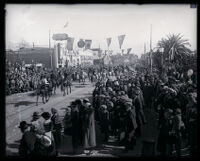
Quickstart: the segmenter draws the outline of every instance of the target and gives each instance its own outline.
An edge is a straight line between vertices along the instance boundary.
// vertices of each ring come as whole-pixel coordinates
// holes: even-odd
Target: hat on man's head
[[[86,108],[87,107],[91,106],[91,103],[87,102],[86,104]]]
[[[179,108],[178,107],[175,111],[176,114],[181,114],[181,109]]]
[[[108,109],[107,108],[107,106],[105,105],[101,105],[101,108],[104,110]]]
[[[52,116],[51,115],[49,112],[43,112],[41,115],[43,118],[48,119]]]
[[[132,106],[133,105],[132,102],[128,102],[130,101],[126,102],[125,101],[125,106]]]
[[[35,111],[32,116],[34,118],[39,118],[40,117],[40,113],[37,111]]]
[[[88,98],[84,98],[83,101],[84,103],[89,102],[89,99]]]
[[[28,127],[28,125],[26,121],[21,121],[19,126],[18,127],[18,128],[23,129],[27,129]]]

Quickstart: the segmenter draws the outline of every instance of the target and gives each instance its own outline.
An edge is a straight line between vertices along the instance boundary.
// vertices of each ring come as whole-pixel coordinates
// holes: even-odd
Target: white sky
[[[190,5],[111,5],[67,5],[52,5],[46,4],[42,5],[30,4],[31,5],[17,4],[14,5],[10,4],[6,6],[6,47],[16,44],[24,40],[31,44],[34,42],[35,46],[48,46],[49,34],[49,29],[51,29],[51,34],[56,33],[67,33],[70,37],[74,37],[75,39],[74,47],[77,48],[77,42],[80,38],[87,39],[92,39],[92,48],[100,47],[103,49],[107,49],[107,45],[106,38],[112,37],[112,41],[110,47],[111,50],[118,51],[119,49],[118,36],[122,34],[126,34],[122,47],[123,49],[132,48],[132,52],[140,56],[144,50],[144,43],[146,43],[146,50],[149,51],[150,31],[150,24],[152,24],[152,46],[155,47],[158,41],[170,33],[178,34],[179,33],[183,34],[185,39],[188,39],[191,44],[191,48],[192,50],[196,49],[197,43],[197,9],[190,8]],[[68,27],[63,27],[67,21],[69,22]]]

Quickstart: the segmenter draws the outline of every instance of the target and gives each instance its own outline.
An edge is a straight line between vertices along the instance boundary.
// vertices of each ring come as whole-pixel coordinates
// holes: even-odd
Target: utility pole
[[[152,25],[151,23],[150,30],[150,70],[152,74]]]
[[[52,67],[52,61],[53,53],[51,51],[51,44],[50,33],[50,29],[49,32],[49,49],[51,61],[51,69]]]
[[[49,50],[51,48],[51,44],[50,35],[50,29],[49,31]]]

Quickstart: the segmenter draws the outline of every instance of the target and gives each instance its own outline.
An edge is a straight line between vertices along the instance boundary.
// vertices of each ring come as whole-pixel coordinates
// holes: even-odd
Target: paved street
[[[75,100],[77,98],[91,97],[92,91],[95,87],[89,82],[87,82],[83,85],[78,83],[74,83],[71,94],[63,96],[59,89],[56,90],[56,95],[52,96],[49,101],[45,104],[42,103],[40,98],[38,107],[36,104],[36,96],[33,96],[33,92],[30,92],[21,94],[17,94],[6,97],[6,132],[7,154],[10,155],[16,155],[18,150],[19,140],[21,137],[21,133],[18,127],[20,121],[23,120],[30,121],[32,115],[35,110],[39,111],[43,110],[46,111],[50,111],[51,107],[57,108],[61,116],[65,115],[64,114],[65,107],[69,105],[71,101]],[[133,151],[129,151],[128,153],[123,153],[124,146],[118,144],[114,139],[115,138],[110,138],[108,143],[105,144],[102,142],[103,134],[100,132],[98,124],[96,122],[96,132],[97,146],[92,150],[90,154],[86,154],[74,155],[82,157],[87,156],[93,156],[97,157],[100,156],[107,157],[130,156],[140,156],[142,147],[142,140],[146,139],[155,141],[157,136],[156,122],[156,118],[155,113],[149,110],[145,110],[146,116],[148,121],[147,125],[143,126],[143,134],[141,138],[137,139],[137,143]],[[63,136],[63,142],[61,150],[61,156],[72,156],[71,153],[72,148],[71,145],[71,137],[67,136]]]
[[[34,111],[42,111],[40,110],[49,111],[53,107],[57,109],[58,109],[60,115],[62,116],[64,115],[65,107],[70,106],[70,102],[78,98],[82,98],[91,96],[91,93],[93,89],[93,85],[88,82],[85,83],[85,85],[74,82],[73,85],[71,94],[64,96],[62,94],[60,90],[61,89],[57,89],[56,94],[51,97],[49,101],[45,104],[43,104],[41,98],[39,98],[39,103],[37,107],[36,104],[36,96],[32,96],[32,92],[17,94],[6,97],[6,136],[7,150],[16,153],[17,151],[16,147],[17,147],[18,142],[15,141],[18,141],[21,137],[21,133],[18,127],[20,121],[24,120],[29,122],[32,118],[33,117],[31,117]]]

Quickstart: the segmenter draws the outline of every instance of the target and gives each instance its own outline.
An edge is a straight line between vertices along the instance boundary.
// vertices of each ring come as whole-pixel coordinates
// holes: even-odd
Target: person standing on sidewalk
[[[61,139],[62,123],[60,117],[57,110],[55,108],[51,108],[52,115],[51,119],[53,127],[53,134],[55,141],[56,151],[56,155],[58,155],[58,152],[60,148],[61,144]]]
[[[125,145],[126,151],[131,150],[133,149],[135,144],[136,144],[135,131],[137,127],[136,118],[135,108],[136,107],[132,106],[132,102],[126,102],[125,105],[126,114],[125,119],[125,126],[126,124],[125,131]]]
[[[83,143],[84,149],[88,149],[92,147],[95,147],[96,145],[96,136],[95,125],[94,114],[94,110],[90,103],[88,101],[87,104],[86,102],[84,106],[83,121],[83,129],[84,133],[83,137],[84,135]]]

